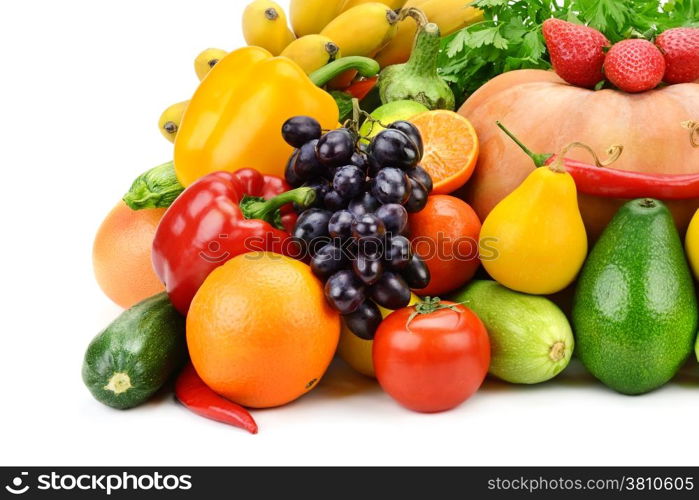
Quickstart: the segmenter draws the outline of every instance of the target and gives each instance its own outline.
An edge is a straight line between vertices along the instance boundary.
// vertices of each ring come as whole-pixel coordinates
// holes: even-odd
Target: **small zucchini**
[[[97,400],[114,408],[125,409],[137,406],[148,400],[186,360],[185,318],[172,305],[167,295],[165,291],[141,302],[124,312],[104,330],[95,337],[86,350],[82,371],[83,381]]]

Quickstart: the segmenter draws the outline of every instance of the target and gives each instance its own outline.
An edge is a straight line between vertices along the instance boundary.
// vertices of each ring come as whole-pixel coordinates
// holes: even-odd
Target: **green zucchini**
[[[83,381],[96,399],[109,406],[120,409],[132,408],[145,402],[185,363],[187,352],[185,330],[185,319],[172,305],[167,295],[163,292],[147,299],[127,310],[93,339],[86,351],[82,371]]]

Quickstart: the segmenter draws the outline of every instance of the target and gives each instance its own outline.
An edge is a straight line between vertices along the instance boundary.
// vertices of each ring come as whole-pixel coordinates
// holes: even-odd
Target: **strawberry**
[[[656,38],[655,43],[665,57],[666,69],[663,81],[669,84],[685,83],[692,82],[699,80],[699,28],[675,28],[665,31]]]
[[[632,93],[646,91],[654,88],[662,81],[665,70],[665,60],[659,49],[646,39],[629,39],[616,43],[607,53],[604,65],[604,69],[607,79],[621,90]]]
[[[543,33],[554,70],[559,76],[570,84],[588,88],[592,88],[604,78],[602,71],[605,55],[603,48],[610,45],[609,40],[600,32],[590,27],[576,24],[552,18],[543,22]]]

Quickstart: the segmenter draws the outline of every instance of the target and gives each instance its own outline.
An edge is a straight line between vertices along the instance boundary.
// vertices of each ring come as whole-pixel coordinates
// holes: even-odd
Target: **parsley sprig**
[[[484,20],[461,30],[444,39],[440,56],[440,72],[443,78],[451,84],[460,102],[490,79],[504,72],[517,69],[550,69],[550,62],[541,31],[541,25],[547,18],[554,17],[588,25],[600,30],[613,42],[632,37],[652,37],[669,28],[681,26],[699,26],[699,0],[475,0],[474,5],[484,10]]]

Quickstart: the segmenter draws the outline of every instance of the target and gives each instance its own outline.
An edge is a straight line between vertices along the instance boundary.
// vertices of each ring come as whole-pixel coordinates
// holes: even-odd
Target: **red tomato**
[[[409,322],[409,317],[417,310],[415,305],[393,312],[379,326],[373,344],[373,359],[376,376],[382,388],[393,398],[407,408],[421,412],[438,412],[456,407],[475,393],[482,383],[488,371],[490,360],[490,345],[486,329],[478,317],[469,309],[461,305],[445,301],[440,304],[446,306],[430,312],[418,314]]]

